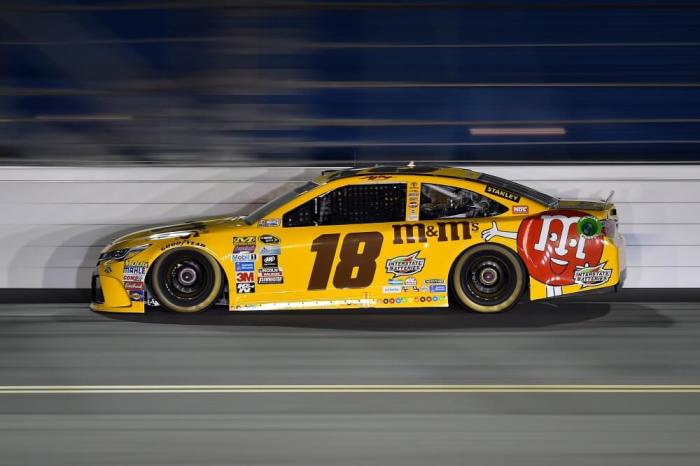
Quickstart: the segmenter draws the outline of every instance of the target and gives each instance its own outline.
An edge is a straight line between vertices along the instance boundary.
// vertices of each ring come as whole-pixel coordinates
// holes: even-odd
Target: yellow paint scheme
[[[441,284],[447,285],[451,267],[456,258],[469,247],[486,242],[484,232],[496,224],[501,231],[517,232],[521,222],[529,216],[548,211],[548,207],[523,196],[516,202],[486,192],[486,185],[478,180],[479,174],[466,170],[446,168],[428,175],[422,174],[400,173],[373,177],[369,171],[357,171],[354,176],[334,177],[333,173],[315,179],[316,186],[267,214],[257,224],[249,225],[242,217],[222,217],[150,230],[144,230],[119,238],[102,252],[151,244],[149,248],[128,259],[127,263],[144,262],[150,266],[164,252],[178,246],[196,247],[216,258],[226,275],[228,284],[228,303],[231,310],[364,308],[431,307],[448,306],[447,292],[443,292]],[[281,220],[285,213],[311,199],[346,184],[407,183],[407,192],[420,193],[420,183],[440,184],[464,188],[490,198],[509,208],[504,214],[487,218],[416,221],[417,211],[410,206],[410,199],[407,194],[406,222],[399,222],[300,227],[283,227]],[[336,288],[333,283],[338,269],[343,242],[349,234],[372,233],[382,235],[381,249],[374,262],[376,268],[369,286],[362,288]],[[144,313],[144,301],[131,301],[122,284],[124,261],[108,261],[100,264],[96,270],[102,285],[105,303],[94,303],[90,306],[97,311]],[[232,259],[235,237],[255,237],[255,293],[236,293],[236,273]],[[561,287],[561,293],[565,295],[617,285],[624,267],[624,239],[617,233],[614,238],[606,238],[602,260],[612,272],[610,279],[601,285],[590,286],[572,285]],[[322,235],[339,235],[326,289],[309,289],[310,275],[319,255],[311,249],[313,242]],[[278,266],[282,273],[283,284],[259,284],[263,247],[271,246],[260,241],[263,234],[280,238]],[[422,271],[400,279],[415,278],[415,290],[411,283],[400,285],[390,281],[394,274],[387,272],[387,261],[402,256],[409,256],[417,252],[416,259],[424,261]],[[534,300],[547,297],[546,286],[531,277],[529,297]],[[417,236],[418,224],[422,224],[426,232],[424,241],[408,242],[405,224],[414,228]],[[495,236],[489,242],[501,244],[517,253],[516,239]],[[601,219],[609,214],[609,204],[606,211],[590,210],[585,212]],[[164,235],[175,235],[178,231],[190,238],[160,238]],[[361,243],[355,254],[362,254],[367,245]],[[360,271],[354,266],[350,277],[355,278]],[[516,205],[522,213],[513,213]],[[449,223],[458,223],[453,229]]]

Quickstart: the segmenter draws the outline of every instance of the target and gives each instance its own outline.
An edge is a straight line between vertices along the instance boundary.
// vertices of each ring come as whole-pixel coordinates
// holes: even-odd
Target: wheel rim
[[[163,282],[168,293],[179,302],[184,303],[189,303],[198,301],[204,295],[208,295],[211,291],[213,284],[213,278],[207,265],[201,259],[193,257],[179,257],[165,267],[163,277]]]
[[[508,299],[512,294],[516,286],[514,278],[515,272],[513,265],[499,257],[492,255],[479,255],[471,260],[467,267],[464,267],[461,277],[462,287],[470,299],[479,304],[489,306],[496,305]]]

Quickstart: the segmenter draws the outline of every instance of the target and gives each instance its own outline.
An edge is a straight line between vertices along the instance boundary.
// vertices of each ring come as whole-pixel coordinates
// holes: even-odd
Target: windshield
[[[267,215],[271,212],[297,197],[301,194],[306,192],[318,186],[318,185],[312,182],[307,182],[307,183],[292,190],[261,206],[250,214],[244,219],[247,224],[251,225],[258,222],[259,220]]]

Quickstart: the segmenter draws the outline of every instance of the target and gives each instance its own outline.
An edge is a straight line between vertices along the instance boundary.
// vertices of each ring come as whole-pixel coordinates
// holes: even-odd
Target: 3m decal
[[[281,219],[263,219],[258,222],[258,226],[261,227],[277,227],[281,225]]]
[[[255,281],[255,277],[254,272],[237,272],[236,275],[236,280],[237,282],[246,283],[250,283]]]
[[[281,240],[277,237],[272,235],[262,235],[260,236],[259,237],[260,241],[265,244],[279,244]]]
[[[262,257],[262,265],[266,267],[269,266],[277,267],[278,265],[278,256],[276,255],[265,255],[263,256]]]
[[[255,293],[255,283],[237,283],[236,286],[236,293],[239,294],[244,294]]]
[[[234,263],[236,272],[241,271],[247,272],[248,271],[253,271],[255,270],[255,266],[254,262],[236,262]]]
[[[512,210],[513,214],[519,214],[517,215],[524,214],[528,214],[529,212],[529,207],[527,206],[513,206]]]
[[[161,247],[160,250],[163,251],[177,247],[192,247],[205,248],[206,246],[205,244],[198,242],[187,240],[178,241],[166,244]]]
[[[576,266],[574,273],[574,282],[581,285],[582,288],[601,285],[607,283],[610,279],[612,275],[612,269],[605,269],[606,262],[593,266]]]
[[[405,239],[406,244],[427,242],[429,238],[436,238],[438,242],[468,240],[472,238],[471,232],[478,231],[478,223],[465,221],[458,221],[454,222],[437,222],[436,225],[426,225],[422,223],[400,224],[392,225],[393,233],[393,244],[403,244]]]
[[[338,288],[363,288],[368,286],[372,283],[376,270],[376,260],[380,253],[384,235],[378,232],[365,232],[363,233],[351,233],[345,236],[339,255],[339,259],[333,279],[333,287]],[[333,265],[333,261],[341,234],[326,234],[318,237],[313,241],[311,249],[316,255],[307,290],[321,290],[326,289]]]
[[[423,268],[425,263],[425,259],[419,258],[417,257],[420,252],[419,250],[409,255],[403,256],[399,256],[387,260],[385,267],[387,273],[391,273],[394,277],[412,275],[419,273]]]
[[[510,192],[504,189],[496,187],[491,185],[487,185],[484,192],[506,199],[515,202],[520,202],[520,196],[516,194]]]
[[[243,244],[249,244],[247,245],[253,244],[253,246],[256,242],[256,237],[254,236],[244,236],[240,237],[233,237],[233,243],[234,245]]]

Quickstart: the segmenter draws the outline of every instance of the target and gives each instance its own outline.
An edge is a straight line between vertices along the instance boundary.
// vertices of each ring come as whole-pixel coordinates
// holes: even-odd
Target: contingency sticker
[[[409,255],[403,256],[399,256],[387,260],[386,265],[386,272],[393,274],[394,277],[404,276],[417,274],[419,272],[423,269],[425,263],[425,259],[419,258],[417,257],[420,252],[419,250]]]

